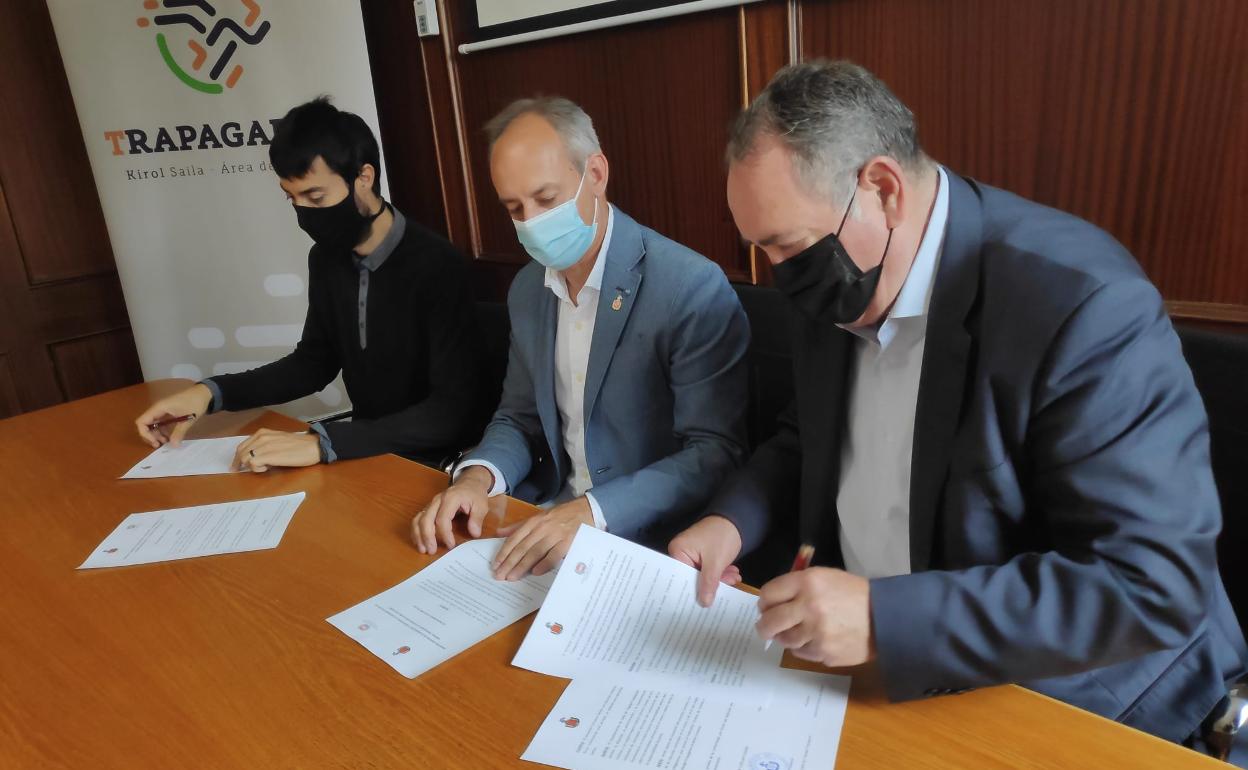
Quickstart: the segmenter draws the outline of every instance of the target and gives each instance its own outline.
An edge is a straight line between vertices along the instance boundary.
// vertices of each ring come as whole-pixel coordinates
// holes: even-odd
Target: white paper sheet
[[[824,770],[833,768],[849,692],[849,678],[779,668],[774,673],[776,691],[786,694],[779,702],[763,708],[753,701],[722,701],[709,698],[697,687],[643,687],[603,677],[579,678],[570,683],[524,753],[525,760],[576,770],[614,770],[626,768],[717,768],[721,770]]]
[[[327,620],[405,677],[413,678],[537,610],[548,591],[554,575],[532,576],[513,582],[495,580],[489,565],[502,543],[501,537],[463,542],[407,580]]]
[[[92,553],[78,569],[125,566],[273,548],[279,544],[294,513],[305,497],[304,491],[289,495],[168,510],[130,514]]]
[[[735,588],[720,585],[712,608],[701,608],[695,601],[696,570],[671,558],[583,524],[545,600],[512,664],[541,673],[568,678],[593,675],[650,684],[670,684],[675,678],[707,687],[712,696],[765,702],[772,683],[767,674],[778,668],[783,649],[777,646],[767,651],[753,629],[758,617],[757,597]]]
[[[248,436],[235,436],[231,437],[190,440],[183,441],[176,449],[170,444],[166,444],[155,450],[129,470],[121,479],[135,479],[232,473],[230,467],[237,448]]]

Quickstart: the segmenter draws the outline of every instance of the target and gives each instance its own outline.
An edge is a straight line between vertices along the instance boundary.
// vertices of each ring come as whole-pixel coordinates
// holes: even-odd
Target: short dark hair
[[[864,162],[877,154],[891,157],[908,170],[925,172],[932,164],[921,148],[914,115],[883,82],[866,69],[847,60],[832,61],[819,59],[787,66],[778,71],[767,86],[739,116],[731,130],[727,154],[729,163],[739,162],[750,155],[760,134],[775,137],[792,152],[797,175],[807,188],[834,201],[848,197],[856,182],[856,173]]]
[[[380,152],[377,140],[365,121],[357,115],[340,110],[331,104],[328,96],[322,96],[291,109],[277,124],[269,151],[271,166],[282,179],[298,178],[306,175],[317,155],[322,157],[328,167],[343,178],[351,186],[365,164],[371,164],[375,170],[373,193],[380,195],[381,184]]]

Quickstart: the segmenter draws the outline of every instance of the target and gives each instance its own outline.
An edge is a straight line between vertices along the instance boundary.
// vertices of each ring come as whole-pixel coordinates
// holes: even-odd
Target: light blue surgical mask
[[[597,200],[595,196],[593,222],[585,225],[579,214],[576,205],[587,174],[583,174],[576,193],[571,199],[533,218],[523,221],[513,220],[518,239],[530,256],[545,267],[560,271],[565,270],[578,262],[588,250],[595,237],[597,221]]]

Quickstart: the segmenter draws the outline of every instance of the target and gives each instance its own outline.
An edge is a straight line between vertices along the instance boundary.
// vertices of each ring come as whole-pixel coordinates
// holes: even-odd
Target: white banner
[[[307,305],[307,253],[312,241],[303,234],[267,160],[274,122],[295,105],[327,93],[339,108],[358,114],[377,132],[377,117],[359,3],[328,0],[49,0],[48,4],[102,204],[145,378],[200,377],[244,370],[286,355],[299,339]],[[340,380],[315,395],[282,410],[305,418],[349,407]]]

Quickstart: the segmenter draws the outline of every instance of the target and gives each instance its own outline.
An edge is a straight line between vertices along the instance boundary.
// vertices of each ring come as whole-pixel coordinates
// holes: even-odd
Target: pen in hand
[[[806,544],[802,544],[799,548],[798,552],[790,569],[790,573],[802,571],[808,567],[813,559],[815,550],[813,546]],[[764,646],[764,651],[768,650],[772,643],[773,639],[766,639]]]
[[[149,429],[155,429],[166,426],[180,423],[196,419],[196,415],[193,413],[177,417],[173,417],[165,419],[149,424]]]

